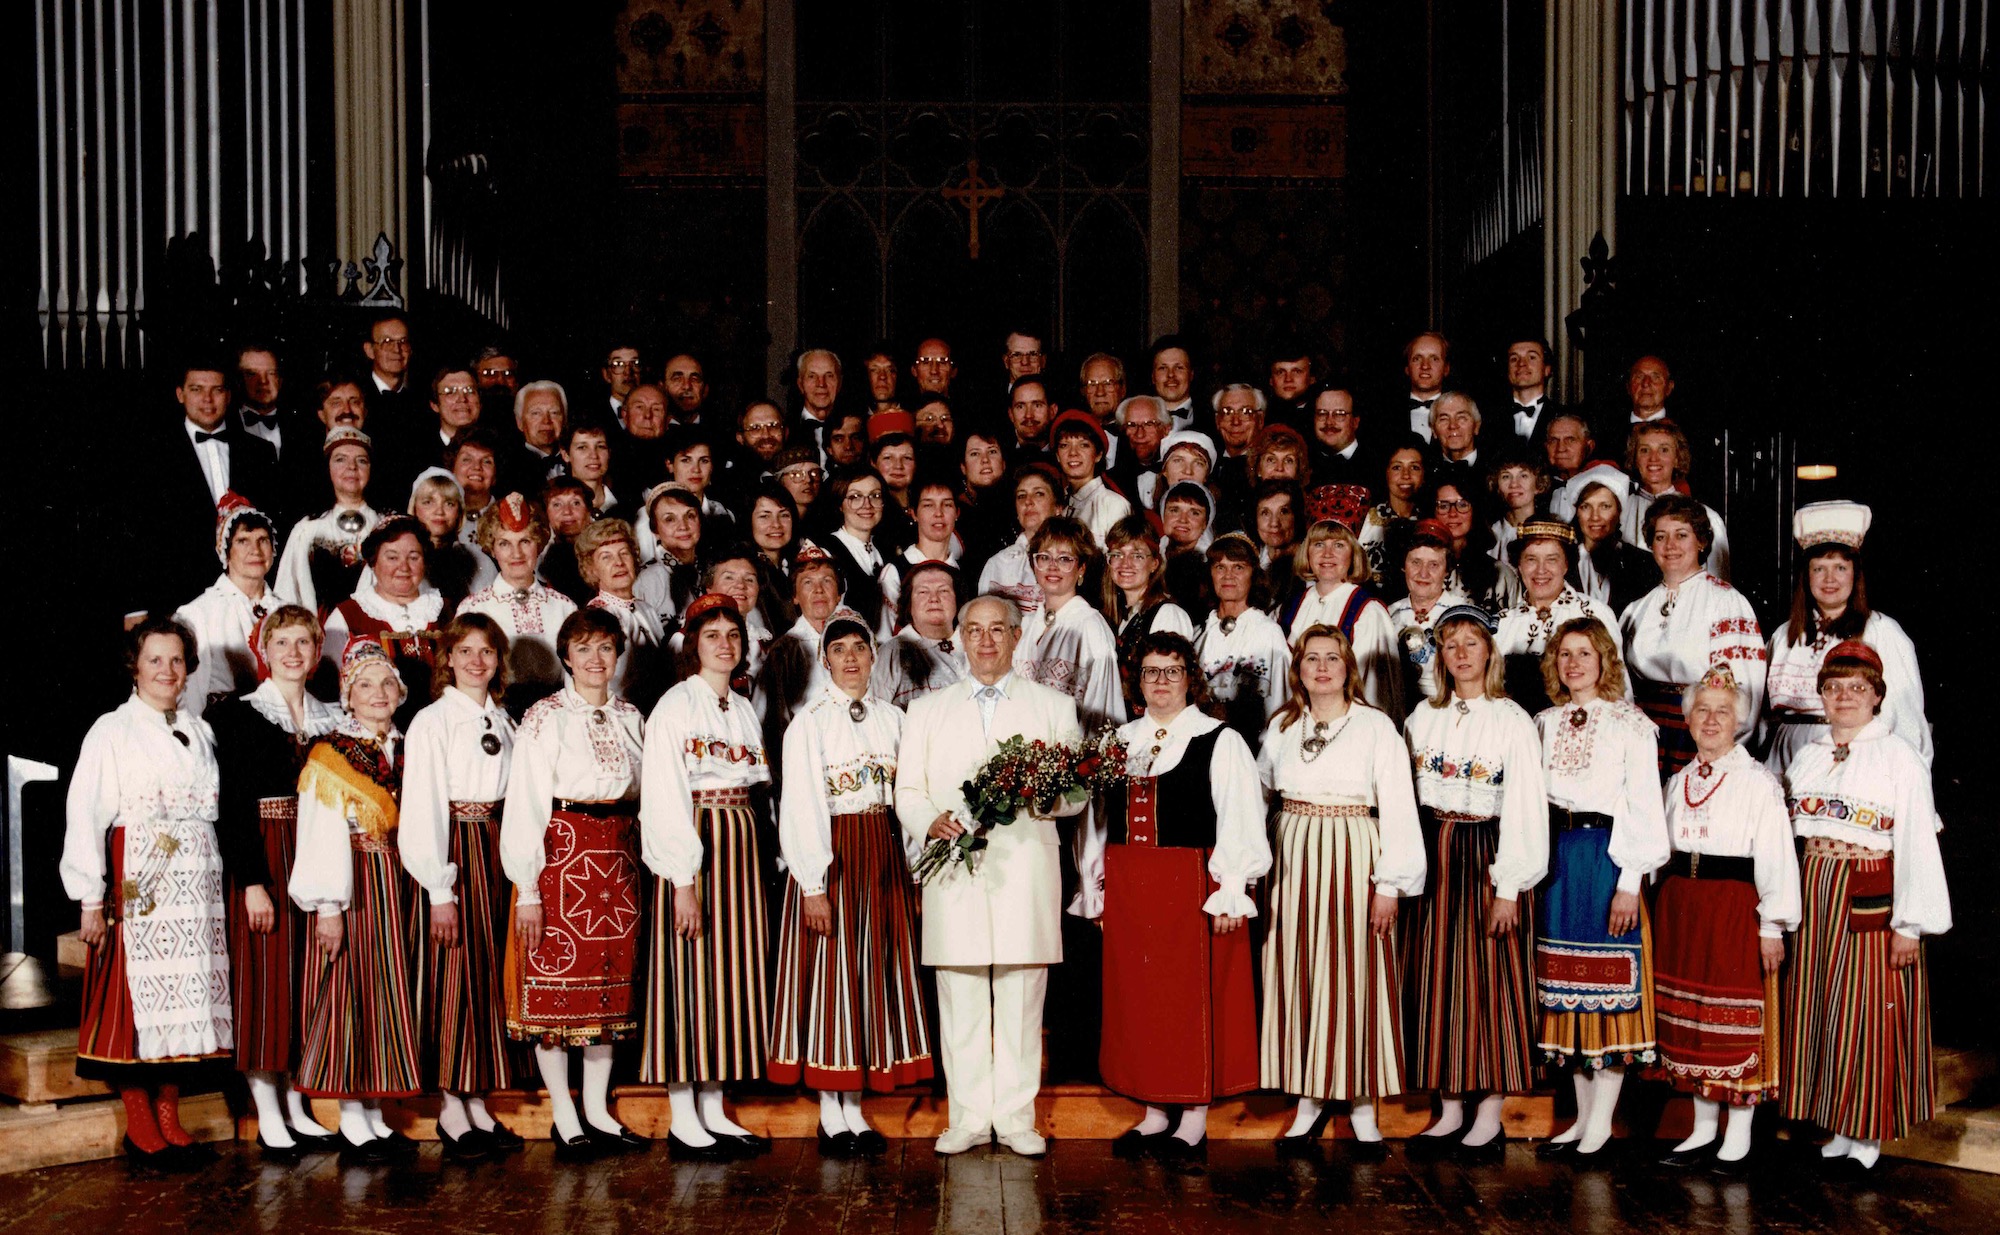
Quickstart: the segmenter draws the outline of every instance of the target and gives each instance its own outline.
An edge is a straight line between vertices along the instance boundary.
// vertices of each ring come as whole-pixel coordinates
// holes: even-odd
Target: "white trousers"
[[[996,965],[966,968],[941,966],[935,968],[940,1010],[939,1047],[946,1078],[950,1128],[966,1132],[1011,1134],[1035,1129],[1035,1100],[1041,1082],[1043,1009],[1049,972],[1043,965]]]

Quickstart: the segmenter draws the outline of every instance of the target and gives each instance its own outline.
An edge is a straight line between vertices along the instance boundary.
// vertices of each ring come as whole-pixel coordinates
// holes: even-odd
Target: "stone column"
[[[398,255],[408,261],[408,184],[409,144],[404,0],[333,0],[331,61],[334,97],[334,137],[335,229],[331,255],[354,262],[369,254],[378,233],[387,235]]]
[[[1618,191],[1617,72],[1621,5],[1601,0],[1547,0],[1545,7],[1545,61],[1542,140],[1546,168],[1543,183],[1544,334],[1556,349],[1555,366],[1564,398],[1575,402],[1585,389],[1583,358],[1565,338],[1564,317],[1576,308],[1586,282],[1579,263],[1600,231],[1612,252],[1616,252],[1615,208]]]

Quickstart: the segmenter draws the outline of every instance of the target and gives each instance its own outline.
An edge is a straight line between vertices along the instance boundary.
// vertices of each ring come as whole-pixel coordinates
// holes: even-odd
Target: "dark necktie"
[[[227,442],[223,432],[208,432],[196,431],[194,435],[194,441],[197,446],[213,441]]]

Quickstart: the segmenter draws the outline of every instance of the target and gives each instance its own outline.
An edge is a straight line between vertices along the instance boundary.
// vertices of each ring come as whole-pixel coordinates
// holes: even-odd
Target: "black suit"
[[[1373,495],[1379,495],[1384,485],[1384,468],[1380,459],[1370,451],[1365,443],[1357,442],[1351,457],[1342,457],[1316,438],[1310,439],[1309,460],[1312,487],[1330,484],[1364,486]]]
[[[217,508],[195,446],[180,419],[165,428],[136,434],[126,460],[124,492],[133,496],[137,507],[118,516],[126,567],[119,582],[126,612],[167,613],[202,592],[223,570],[215,550]],[[270,445],[225,420],[221,435],[228,445],[229,488],[274,518],[279,542],[286,529],[275,506],[282,498],[276,456]]]

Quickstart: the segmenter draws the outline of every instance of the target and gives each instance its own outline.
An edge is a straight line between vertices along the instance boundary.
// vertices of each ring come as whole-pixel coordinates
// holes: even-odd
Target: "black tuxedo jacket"
[[[178,416],[163,430],[142,431],[134,437],[125,460],[124,492],[132,498],[114,517],[123,533],[125,568],[121,581],[125,610],[167,613],[199,594],[221,573],[222,565],[215,552],[217,509],[193,443]],[[222,431],[229,444],[229,488],[272,516],[280,545],[286,529],[276,455],[269,444],[242,431],[231,419]]]

